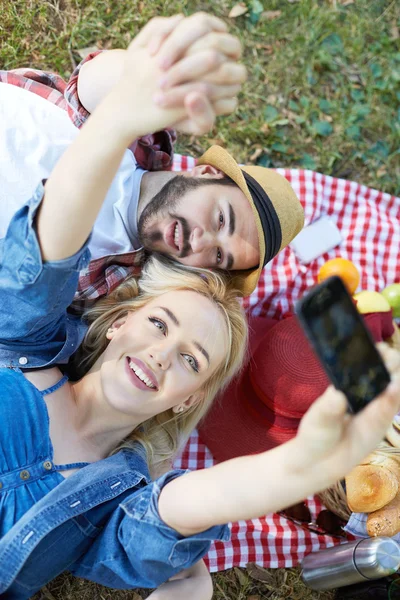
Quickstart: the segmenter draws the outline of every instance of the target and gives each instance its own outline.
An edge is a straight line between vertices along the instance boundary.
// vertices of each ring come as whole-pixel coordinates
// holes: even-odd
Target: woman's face
[[[107,336],[111,340],[102,357],[100,372],[103,393],[108,403],[115,409],[143,421],[170,408],[189,407],[192,403],[201,399],[201,388],[223,361],[228,349],[227,329],[222,314],[213,302],[197,293],[190,291],[177,291],[163,294],[127,316],[115,322]]]

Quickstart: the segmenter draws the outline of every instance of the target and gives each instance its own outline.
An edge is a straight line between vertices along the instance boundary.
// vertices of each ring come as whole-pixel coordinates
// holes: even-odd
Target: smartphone
[[[300,322],[317,356],[334,386],[345,394],[352,412],[357,413],[386,388],[390,381],[390,376],[376,347],[372,337],[340,277],[335,276],[327,279],[315,287],[296,304],[296,311]]]
[[[290,247],[296,255],[299,261],[303,264],[308,264],[323,254],[338,246],[342,241],[342,237],[340,232],[333,219],[328,216],[323,216],[306,227],[302,229],[298,235],[291,242]]]

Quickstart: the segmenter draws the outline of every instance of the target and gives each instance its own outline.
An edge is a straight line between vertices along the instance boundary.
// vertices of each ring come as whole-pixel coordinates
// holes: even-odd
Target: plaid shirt
[[[70,118],[74,125],[79,128],[83,125],[90,114],[80,102],[77,90],[78,76],[82,65],[95,57],[99,52],[90,53],[77,67],[67,84],[59,75],[34,69],[21,68],[9,71],[0,71],[0,83],[8,83],[30,91],[49,101],[67,111]],[[105,256],[92,261],[85,271],[81,272],[77,291],[74,302],[74,308],[81,309],[88,306],[98,299],[110,293],[127,277],[133,275],[139,275],[144,259],[144,252],[142,248],[128,253]],[[173,147],[176,140],[176,134],[174,130],[169,129],[144,136],[135,141],[130,147],[139,166],[147,170],[167,170],[171,169],[173,158]]]

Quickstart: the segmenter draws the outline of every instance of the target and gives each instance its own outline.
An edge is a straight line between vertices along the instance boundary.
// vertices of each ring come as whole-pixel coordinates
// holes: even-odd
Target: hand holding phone
[[[376,347],[372,337],[341,279],[335,276],[327,279],[315,287],[297,303],[296,308],[300,322],[314,350],[332,383],[346,395],[351,411],[357,413],[386,388],[390,381],[390,376]]]

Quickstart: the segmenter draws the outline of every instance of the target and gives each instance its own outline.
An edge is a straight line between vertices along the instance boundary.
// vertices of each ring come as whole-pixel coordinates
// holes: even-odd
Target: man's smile
[[[183,240],[182,241],[183,235],[182,227],[178,221],[174,221],[165,228],[165,232],[164,239],[166,245],[174,251],[179,253],[181,249]]]

